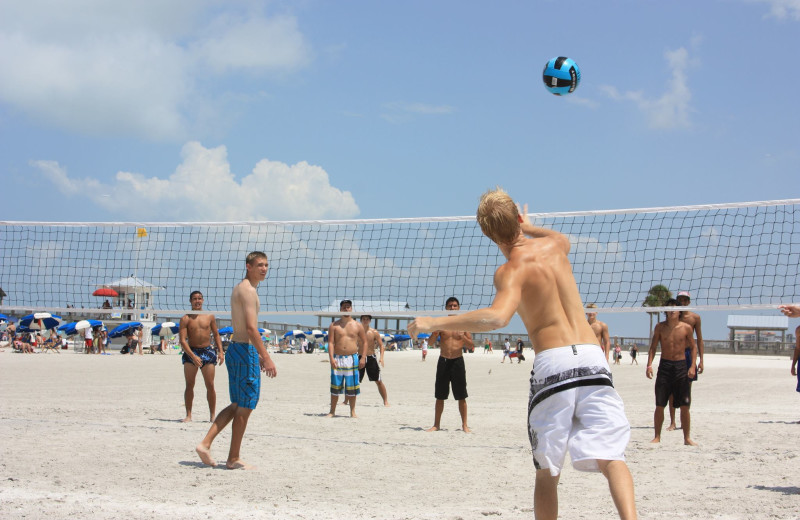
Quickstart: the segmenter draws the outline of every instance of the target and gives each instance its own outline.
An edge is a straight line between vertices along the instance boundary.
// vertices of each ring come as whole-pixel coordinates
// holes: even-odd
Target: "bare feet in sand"
[[[465,433],[471,433],[471,429],[466,425],[462,425],[462,429],[464,432]]]
[[[666,431],[673,431],[677,429],[676,424],[672,423],[666,429]]]
[[[684,445],[694,446],[698,446],[698,444],[689,438],[685,438],[684,441]]]
[[[332,418],[335,417],[335,413],[329,413],[324,417],[328,418]]]
[[[660,443],[660,436],[656,436],[651,442],[652,443]]]
[[[209,466],[216,466],[216,461],[212,458],[210,453],[210,449],[202,445],[198,445],[196,448],[197,453],[203,463]]]
[[[192,421],[191,415],[188,415],[183,419],[179,421],[183,423],[189,422],[193,422]]]
[[[238,469],[249,470],[253,470],[257,469],[257,468],[246,463],[240,459],[235,459],[237,460],[227,461],[226,464],[227,469],[232,469],[230,470]]]
[[[424,431],[428,432],[439,431],[440,428],[437,426],[432,426],[432,427]]]

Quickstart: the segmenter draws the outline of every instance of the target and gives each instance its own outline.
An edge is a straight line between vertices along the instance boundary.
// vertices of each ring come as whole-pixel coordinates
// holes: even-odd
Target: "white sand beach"
[[[470,434],[462,433],[455,401],[447,401],[440,432],[423,432],[433,422],[436,350],[422,363],[419,352],[387,352],[384,378],[392,407],[383,408],[375,385],[365,380],[358,403],[359,420],[346,417],[325,418],[329,403],[329,367],[326,355],[274,355],[279,377],[263,381],[261,402],[251,417],[242,448],[243,459],[259,468],[252,472],[202,466],[193,449],[208,429],[205,389],[199,378],[195,389],[194,422],[184,424],[183,378],[179,355],[91,356],[70,353],[23,355],[4,350],[0,358],[0,517],[8,519],[70,518],[93,519],[213,518],[338,519],[517,519],[533,517],[533,468],[526,427],[528,381],[533,355],[524,364],[501,364],[502,352],[467,354]],[[653,382],[645,377],[646,352],[641,353],[639,366],[630,366],[630,356],[611,369],[633,430],[626,456],[635,481],[638,510],[642,519],[800,519],[799,455],[800,451],[800,394],[796,394],[788,357],[707,355],[705,372],[693,388],[692,436],[700,447],[683,446],[681,431],[664,432],[662,444],[653,446]],[[578,472],[568,465],[560,478],[560,517],[567,519],[615,518],[616,514],[602,475]],[[225,366],[217,369],[218,410],[229,404]],[[225,459],[231,434],[226,428],[212,449],[218,461]]]

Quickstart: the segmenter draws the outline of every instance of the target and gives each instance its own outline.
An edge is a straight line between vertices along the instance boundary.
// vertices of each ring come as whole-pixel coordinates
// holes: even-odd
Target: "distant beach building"
[[[729,315],[727,325],[730,330],[729,339],[733,343],[735,352],[741,348],[754,348],[758,350],[763,347],[767,347],[771,343],[785,343],[788,326],[788,318],[784,316],[762,316],[740,315]]]
[[[112,318],[120,318],[124,320],[154,322],[155,318],[153,311],[153,292],[164,288],[152,284],[135,276],[131,276],[102,284],[102,286],[114,289],[118,294],[115,303],[111,305],[113,309]]]

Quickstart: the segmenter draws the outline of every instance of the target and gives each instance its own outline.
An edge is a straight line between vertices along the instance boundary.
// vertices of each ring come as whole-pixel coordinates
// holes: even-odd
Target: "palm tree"
[[[642,305],[645,307],[663,307],[667,300],[672,299],[672,293],[665,285],[659,284],[651,287]],[[658,312],[647,312],[650,316],[650,326],[649,341],[652,341],[653,327],[653,317],[655,314],[657,319],[659,314]]]

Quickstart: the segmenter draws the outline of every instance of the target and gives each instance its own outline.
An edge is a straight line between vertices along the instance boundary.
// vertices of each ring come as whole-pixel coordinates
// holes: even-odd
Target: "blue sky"
[[[499,184],[533,211],[552,212],[796,198],[800,196],[800,105],[797,101],[800,0],[540,2],[414,1],[306,1],[282,2],[187,0],[134,2],[7,0],[0,3],[0,160],[5,195],[0,220],[91,221],[186,221],[330,219],[473,215],[479,194]],[[557,55],[571,56],[581,67],[582,81],[576,92],[560,99],[544,90],[540,76],[546,60]]]

